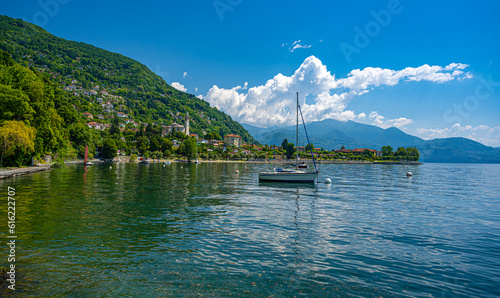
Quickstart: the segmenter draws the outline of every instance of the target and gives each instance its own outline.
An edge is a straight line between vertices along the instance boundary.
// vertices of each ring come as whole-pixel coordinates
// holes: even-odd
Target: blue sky
[[[170,84],[204,99],[231,115],[236,121],[261,126],[289,125],[293,118],[290,110],[295,92],[299,90],[306,118],[311,121],[330,118],[354,121],[386,127],[395,126],[408,133],[424,138],[462,136],[500,148],[500,41],[498,37],[500,1],[409,1],[262,1],[252,0],[164,1],[132,1],[20,0],[2,4],[0,13],[15,18],[21,18],[41,26],[56,36],[87,43],[128,56],[141,62],[163,77]]]

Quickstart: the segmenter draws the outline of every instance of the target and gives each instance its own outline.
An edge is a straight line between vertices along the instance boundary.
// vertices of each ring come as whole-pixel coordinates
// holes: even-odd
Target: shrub
[[[51,167],[56,168],[65,167],[65,163],[63,159],[60,157],[58,157],[54,162]]]

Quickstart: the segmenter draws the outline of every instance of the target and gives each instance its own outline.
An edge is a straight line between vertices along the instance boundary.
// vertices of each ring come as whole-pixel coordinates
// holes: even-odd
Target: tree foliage
[[[408,156],[408,154],[405,148],[403,147],[398,147],[397,151],[394,154],[395,157],[397,157],[402,160],[406,160]]]
[[[47,78],[40,74],[35,70],[24,67],[10,60],[5,53],[1,53],[0,58],[4,60],[0,62],[0,105],[1,109],[0,116],[0,121],[13,120],[20,121],[24,121],[30,126],[36,129],[36,136],[34,139],[35,155],[41,156],[48,152],[56,152],[60,150],[64,150],[68,147],[64,137],[65,132],[62,127],[63,119],[56,111],[54,100],[56,87]]]
[[[196,140],[192,138],[188,138],[181,146],[181,153],[185,155],[188,159],[189,161],[195,158],[197,153],[196,150]]]
[[[384,157],[388,157],[393,156],[394,152],[393,153],[393,148],[391,146],[387,145],[388,146],[383,146],[381,149],[383,158]]]
[[[371,159],[374,158],[374,154],[368,149],[365,149],[361,154],[361,155]]]
[[[102,157],[105,159],[112,159],[116,156],[118,148],[117,149],[116,143],[114,139],[109,138],[104,141],[102,149]]]
[[[282,149],[285,150],[286,150],[286,149],[288,145],[288,140],[285,138],[282,143],[281,146]]]
[[[36,128],[26,126],[23,121],[5,121],[0,128],[0,149],[1,153],[0,162],[0,166],[3,166],[4,156],[9,157],[17,153],[18,157],[10,161],[11,165],[15,162],[15,166],[20,166],[23,162],[23,157],[28,157],[28,161],[31,153],[33,153],[35,149],[34,141],[36,134]]]
[[[218,134],[220,133],[214,132],[210,132],[205,135],[205,139],[216,140],[220,140],[222,139],[220,135]]]
[[[410,160],[414,161],[418,161],[420,157],[420,153],[418,149],[415,147],[410,147],[406,148],[407,153]]]
[[[288,143],[286,149],[286,154],[288,159],[289,159],[294,156],[293,155],[295,152],[295,148],[293,147],[295,147],[293,143]]]

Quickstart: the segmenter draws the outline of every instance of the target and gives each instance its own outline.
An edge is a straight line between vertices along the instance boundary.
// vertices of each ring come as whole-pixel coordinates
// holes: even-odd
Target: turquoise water
[[[117,164],[98,164],[85,170],[78,165],[0,181],[1,201],[6,202],[8,185],[16,189],[17,276],[15,293],[1,285],[0,296],[142,296],[146,297],[207,295],[212,296],[395,296],[484,297],[500,295],[500,165],[426,164],[419,166],[384,165],[322,165],[319,182],[331,177],[332,184],[305,185],[258,183],[257,173],[271,166],[246,164],[172,164],[165,167],[161,164],[142,165],[121,163]],[[5,202],[0,223],[2,242],[6,242],[6,206]],[[7,266],[7,246],[3,244],[0,265]],[[406,178],[405,171],[413,171],[413,178]]]

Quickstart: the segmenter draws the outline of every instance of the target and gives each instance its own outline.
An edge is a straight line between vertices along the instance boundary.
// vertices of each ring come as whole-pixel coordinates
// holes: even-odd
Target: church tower
[[[189,116],[188,112],[186,112],[185,119],[185,133],[188,137],[190,133],[189,130]]]

